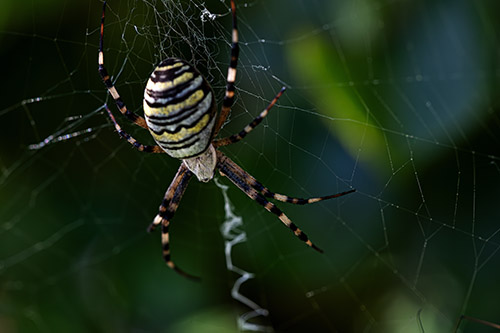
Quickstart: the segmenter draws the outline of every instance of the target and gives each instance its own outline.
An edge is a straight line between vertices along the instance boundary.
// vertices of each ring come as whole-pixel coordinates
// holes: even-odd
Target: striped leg
[[[193,174],[182,163],[174,179],[167,190],[164,198],[159,208],[159,212],[152,223],[148,228],[148,231],[153,231],[155,227],[161,224],[162,236],[161,238],[162,242],[162,251],[163,257],[167,265],[178,273],[186,277],[193,279],[199,279],[199,278],[185,272],[175,265],[171,259],[169,240],[169,228],[170,222],[173,217],[181,199]]]
[[[239,52],[238,37],[238,33],[236,15],[236,8],[234,0],[231,0],[232,22],[232,36],[231,53],[230,64],[228,69],[226,91],[221,109],[221,112],[217,120],[214,132],[214,137],[216,136],[220,129],[223,125],[229,114],[232,105],[234,100],[235,86],[234,84],[236,76],[236,70],[238,59]]]
[[[161,147],[156,145],[152,146],[144,145],[140,143],[135,139],[127,133],[121,129],[121,128],[116,121],[113,115],[107,106],[106,104],[105,106],[106,110],[109,116],[113,123],[116,130],[122,138],[126,139],[132,146],[138,150],[143,152],[154,153],[165,153],[165,152]]]
[[[290,229],[291,229],[298,238],[317,251],[322,253],[323,251],[316,246],[308,239],[307,235],[298,228],[279,208],[269,201],[261,194],[249,184],[246,180],[248,174],[220,151],[217,151],[218,164],[217,165],[222,175],[227,177],[241,190],[249,197],[265,208],[265,209],[274,214]]]
[[[271,191],[258,181],[254,177],[247,173],[246,173],[245,177],[245,181],[251,186],[265,196],[279,201],[284,202],[300,205],[310,204],[326,200],[343,196],[352,193],[356,191],[355,189],[331,195],[304,199],[300,198],[291,197],[287,195],[275,193]]]
[[[266,108],[248,125],[244,129],[238,133],[222,139],[216,140],[213,143],[214,147],[226,146],[230,144],[235,143],[241,140],[257,126],[261,123],[264,118],[268,115],[269,111],[275,104],[284,92],[286,88],[282,87],[280,91],[274,98]]]
[[[101,77],[104,83],[115,102],[117,106],[121,113],[125,115],[129,120],[133,122],[137,125],[146,129],[148,129],[147,125],[144,118],[138,115],[131,111],[129,111],[116,89],[112,82],[109,74],[104,66],[104,53],[103,49],[104,37],[104,21],[105,17],[106,1],[104,1],[102,14],[101,21],[100,42],[98,60],[98,70]]]

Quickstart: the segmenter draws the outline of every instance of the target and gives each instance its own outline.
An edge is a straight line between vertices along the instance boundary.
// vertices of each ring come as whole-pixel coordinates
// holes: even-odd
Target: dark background
[[[278,220],[231,185],[228,193],[236,214],[242,217],[248,240],[232,250],[234,264],[256,275],[242,286],[241,292],[271,313],[253,320],[277,331],[404,332],[451,332],[462,314],[500,324],[499,303],[499,163],[499,5],[497,1],[351,1],[295,0],[291,1],[237,1],[241,46],[236,106],[221,134],[228,135],[240,130],[260,112],[284,84],[288,89],[268,118],[244,141],[222,151],[274,191],[301,197],[331,194],[356,187],[357,193],[336,200],[308,206],[277,205],[326,252],[321,255],[301,244]],[[192,181],[171,224],[171,246],[174,260],[186,270],[202,277],[201,284],[186,280],[165,267],[161,257],[159,233],[145,233],[180,162],[166,156],[140,154],[118,137],[102,110],[107,102],[115,109],[96,72],[101,1],[36,1],[28,3],[8,0],[0,3],[0,53],[2,80],[0,106],[0,332],[130,331],[135,332],[237,332],[237,318],[250,310],[231,298],[231,289],[239,276],[226,268],[220,225],[225,220],[223,192],[213,182],[202,184]],[[167,56],[179,56],[195,64],[212,84],[221,105],[229,53],[230,29],[229,1],[110,1],[106,19],[105,62],[129,108],[141,114],[143,87],[155,64]],[[144,143],[153,143],[149,134],[117,117],[122,126]],[[490,332],[493,328],[467,321],[459,326],[463,332]],[[220,15],[214,21],[200,19],[203,8]],[[56,137],[76,132],[80,134],[62,142]],[[53,143],[30,149],[48,137]]]

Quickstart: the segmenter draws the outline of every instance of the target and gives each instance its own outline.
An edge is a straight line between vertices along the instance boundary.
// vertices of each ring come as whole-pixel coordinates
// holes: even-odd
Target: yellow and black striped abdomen
[[[159,146],[170,156],[181,159],[192,157],[203,153],[208,147],[212,139],[214,127],[216,110],[213,91],[204,77],[191,65],[183,60],[170,58],[161,62],[151,75],[145,88],[143,105],[146,122],[153,137]]]

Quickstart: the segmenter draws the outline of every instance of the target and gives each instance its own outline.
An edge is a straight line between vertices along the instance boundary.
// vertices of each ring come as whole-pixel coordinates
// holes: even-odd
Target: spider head
[[[189,170],[195,174],[199,181],[204,182],[208,182],[213,178],[217,160],[216,152],[214,147],[210,144],[208,149],[206,151],[199,155],[191,158],[183,159],[183,162]]]

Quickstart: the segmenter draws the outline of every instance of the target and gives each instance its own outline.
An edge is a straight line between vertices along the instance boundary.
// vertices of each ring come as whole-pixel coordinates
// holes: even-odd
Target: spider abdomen
[[[216,110],[213,91],[206,80],[192,65],[181,59],[170,58],[161,62],[155,69],[148,80],[144,94],[143,106],[146,122],[153,137],[158,144],[166,153],[175,158],[184,159],[196,156],[206,151],[212,139],[214,127]]]

